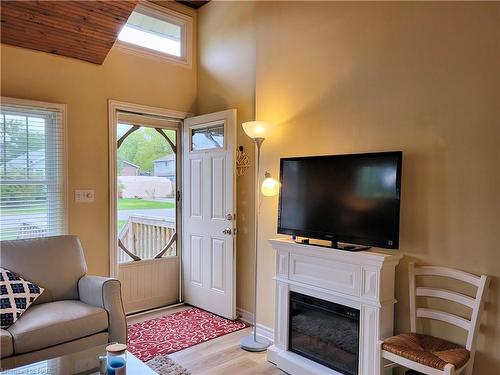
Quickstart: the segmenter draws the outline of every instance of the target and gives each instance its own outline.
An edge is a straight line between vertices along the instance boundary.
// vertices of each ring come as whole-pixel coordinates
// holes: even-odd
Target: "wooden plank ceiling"
[[[105,1],[32,1],[2,0],[1,5],[1,42],[7,44],[74,58],[97,64],[102,64],[113,45],[121,28],[126,22],[139,0]]]

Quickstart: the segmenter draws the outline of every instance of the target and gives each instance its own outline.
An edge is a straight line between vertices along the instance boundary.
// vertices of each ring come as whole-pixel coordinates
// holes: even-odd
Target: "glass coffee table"
[[[82,375],[93,374],[99,374],[99,356],[106,353],[105,349],[107,345],[101,345],[84,351],[72,353],[67,355],[37,362],[27,365],[6,370],[0,373],[3,375],[31,375],[35,374],[50,375],[73,375],[78,374]],[[128,351],[127,352],[127,364],[126,371],[127,375],[154,375],[158,374]]]

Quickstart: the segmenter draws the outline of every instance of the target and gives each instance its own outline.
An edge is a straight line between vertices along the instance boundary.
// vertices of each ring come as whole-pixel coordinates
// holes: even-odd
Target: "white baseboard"
[[[184,302],[180,302],[182,303],[178,303],[170,305],[160,307],[147,310],[137,311],[133,311],[129,313],[125,314],[127,318],[133,318],[145,315],[162,311],[167,311],[171,309],[173,309],[184,306]]]
[[[257,335],[267,338],[272,344],[274,341],[274,330],[268,327],[261,324],[257,324]]]
[[[238,307],[236,309],[236,313],[239,319],[240,320],[250,325],[253,325],[253,313],[251,313],[245,310]]]
[[[266,338],[272,342],[274,342],[274,330],[271,328],[261,324],[257,323],[257,335],[259,335]],[[254,319],[253,313],[247,311],[243,309],[237,307],[236,311],[238,316],[240,320],[250,325],[253,325],[253,317]]]

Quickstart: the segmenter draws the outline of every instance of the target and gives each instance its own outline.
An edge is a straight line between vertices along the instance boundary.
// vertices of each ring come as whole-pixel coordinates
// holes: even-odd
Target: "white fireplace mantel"
[[[396,251],[387,252],[371,251],[352,252],[311,245],[298,244],[288,239],[273,239],[269,241],[276,252],[276,297],[274,343],[268,350],[267,359],[289,374],[296,375],[335,375],[340,373],[288,350],[289,310],[289,295],[292,291],[351,307],[360,310],[359,364],[358,370],[359,375],[372,375],[377,373],[375,353],[378,340],[393,335],[394,293],[395,268],[402,256]]]

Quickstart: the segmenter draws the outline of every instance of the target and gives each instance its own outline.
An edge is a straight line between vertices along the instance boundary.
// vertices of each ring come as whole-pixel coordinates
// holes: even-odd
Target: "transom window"
[[[140,3],[132,13],[127,22],[118,35],[118,45],[125,48],[139,52],[169,58],[179,62],[191,64],[191,52],[192,18],[188,16],[164,7],[149,3]]]

